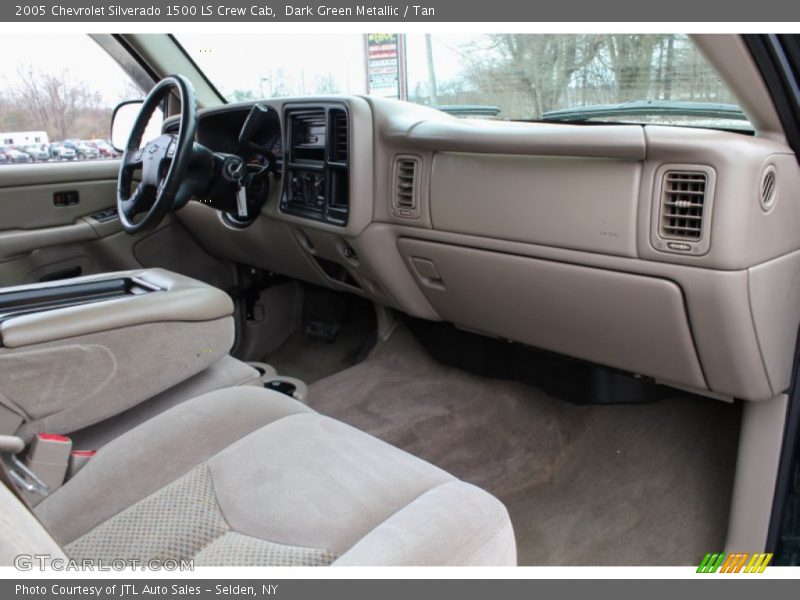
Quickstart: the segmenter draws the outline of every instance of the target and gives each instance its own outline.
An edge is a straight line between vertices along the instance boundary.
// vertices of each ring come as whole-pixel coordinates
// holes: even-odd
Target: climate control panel
[[[347,225],[349,210],[349,121],[346,106],[338,103],[312,105],[294,104],[285,106],[284,121],[284,187],[279,208],[285,213],[339,225]]]

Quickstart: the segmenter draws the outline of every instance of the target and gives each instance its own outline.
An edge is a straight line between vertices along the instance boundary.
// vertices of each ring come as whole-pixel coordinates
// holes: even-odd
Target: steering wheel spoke
[[[141,169],[143,164],[143,149],[139,149],[135,150],[130,150],[126,152],[123,161],[122,168],[123,168],[132,172]]]
[[[152,198],[152,194],[148,194],[148,186],[140,183],[128,198],[121,201],[118,208],[130,220],[147,210],[153,204],[148,202],[148,196]]]

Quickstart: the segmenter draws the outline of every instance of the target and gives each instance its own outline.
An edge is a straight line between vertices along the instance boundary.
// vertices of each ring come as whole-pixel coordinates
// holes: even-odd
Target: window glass
[[[119,155],[108,142],[112,110],[120,100],[143,97],[142,92],[103,49],[86,35],[48,35],[45,43],[35,43],[30,36],[5,35],[0,59],[0,164],[110,159]]]
[[[658,123],[746,129],[750,127],[729,90],[686,35],[662,34],[409,34],[398,36],[373,34],[372,39],[360,34],[294,35],[179,35],[179,41],[229,101],[288,96],[378,93],[385,96],[392,83],[379,90],[369,88],[398,65],[403,84],[393,96],[440,108],[458,116],[526,120],[594,121]],[[401,49],[395,48],[393,38],[400,38]]]

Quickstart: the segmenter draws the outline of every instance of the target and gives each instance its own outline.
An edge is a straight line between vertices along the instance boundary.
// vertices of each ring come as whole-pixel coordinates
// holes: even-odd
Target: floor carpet
[[[520,565],[696,565],[704,553],[724,547],[740,416],[739,405],[678,396],[650,404],[577,406],[548,396],[534,386],[484,378],[434,362],[411,334],[400,325],[388,341],[378,344],[364,361],[316,382],[310,389],[308,404],[319,411],[363,429],[495,494],[508,506],[517,536]],[[325,370],[316,366],[317,355],[309,350],[308,340],[296,340],[297,348],[288,347],[269,360],[283,372],[313,380],[348,361],[328,357]],[[319,356],[326,356],[330,347],[320,347]]]
[[[339,322],[340,328],[333,342],[310,336],[304,331],[295,332],[275,351],[266,355],[262,360],[276,369],[279,374],[297,378],[309,384],[349,368],[364,358],[365,352],[374,340],[375,322],[371,310],[351,310],[346,312]]]

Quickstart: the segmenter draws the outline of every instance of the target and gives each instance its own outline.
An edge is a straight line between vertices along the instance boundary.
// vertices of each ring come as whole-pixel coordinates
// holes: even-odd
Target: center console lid
[[[234,339],[233,302],[225,292],[199,281],[161,269],[140,269],[9,288],[0,289],[0,418],[0,428],[13,428],[10,432],[29,440],[37,432],[69,433],[118,414],[190,378],[228,354]]]
[[[6,348],[15,348],[143,324],[170,321],[209,321],[232,315],[233,303],[225,292],[196,280],[161,269],[141,269],[0,289],[0,344]]]

